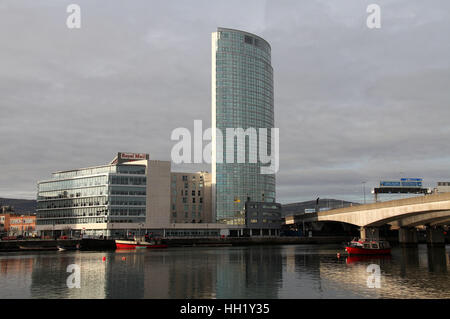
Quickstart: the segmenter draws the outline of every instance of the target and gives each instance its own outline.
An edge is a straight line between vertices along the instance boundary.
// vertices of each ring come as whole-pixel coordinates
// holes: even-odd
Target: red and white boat
[[[391,248],[389,242],[385,241],[380,241],[364,240],[360,239],[358,240],[352,240],[349,245],[347,245],[345,249],[349,255],[389,255],[391,252]]]
[[[138,240],[135,238],[132,240],[115,240],[117,250],[118,249],[130,249],[151,248],[167,248],[168,246],[169,245],[163,244],[162,244],[160,240],[152,240],[148,242],[144,240]]]

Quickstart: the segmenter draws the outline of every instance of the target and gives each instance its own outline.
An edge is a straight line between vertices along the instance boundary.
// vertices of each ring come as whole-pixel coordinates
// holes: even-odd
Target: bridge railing
[[[383,202],[353,206],[344,208],[340,208],[322,212],[319,212],[319,214],[327,215],[332,214],[337,214],[345,212],[352,212],[364,210],[370,210],[383,208],[403,206],[409,205],[429,203],[433,202],[446,201],[450,200],[450,192],[448,193],[432,194],[423,196],[389,201]]]

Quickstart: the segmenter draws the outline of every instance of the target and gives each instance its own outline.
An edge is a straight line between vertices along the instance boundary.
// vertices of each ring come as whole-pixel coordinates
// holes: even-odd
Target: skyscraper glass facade
[[[97,167],[54,173],[52,180],[38,182],[37,207],[37,225],[65,225],[69,225],[104,223],[112,222],[117,223],[136,223],[145,222],[146,212],[146,165],[107,165]]]
[[[260,166],[267,166],[259,162],[252,163],[248,160],[252,154],[249,148],[248,137],[245,145],[245,151],[246,159],[245,163],[229,163],[226,159],[227,152],[225,138],[227,128],[241,128],[245,130],[249,128],[267,128],[268,133],[267,142],[267,150],[269,155],[271,151],[271,142],[270,129],[274,127],[273,70],[271,64],[271,48],[267,41],[255,35],[237,30],[221,28],[212,34],[212,124],[213,134],[212,143],[213,147],[212,164],[213,203],[216,213],[216,221],[220,223],[243,225],[245,222],[244,205],[247,200],[262,202],[275,202],[275,174],[261,174]],[[219,162],[220,155],[217,146],[217,137],[213,133],[217,127],[223,134],[223,163]],[[236,157],[238,149],[235,142],[234,147],[234,156]]]

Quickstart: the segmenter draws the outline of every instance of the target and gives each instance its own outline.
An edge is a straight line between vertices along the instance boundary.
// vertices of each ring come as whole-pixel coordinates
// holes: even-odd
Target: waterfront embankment
[[[163,238],[162,243],[166,244],[170,247],[204,247],[237,246],[266,245],[271,245],[324,244],[340,244],[348,242],[353,238],[350,236],[323,236],[303,237],[288,236],[284,237],[208,237],[204,238],[194,237],[179,237]],[[57,250],[59,245],[70,249],[76,247],[81,250],[112,250],[116,249],[114,239],[99,239],[85,238],[83,239],[69,239],[47,240],[36,239],[30,240],[14,240],[0,241],[0,252],[13,251],[38,250]],[[385,238],[394,245],[398,244],[397,237]],[[425,243],[425,240],[419,240],[419,243]]]
[[[327,236],[319,237],[314,237],[227,237],[223,238],[217,237],[206,238],[190,237],[168,238],[162,239],[162,242],[166,244],[170,247],[182,247],[186,246],[190,247],[215,246],[213,247],[228,246],[272,245],[301,244],[340,244],[344,242],[348,242],[351,238],[347,236]],[[71,249],[76,248],[82,250],[112,250],[116,248],[114,240],[110,239],[96,239],[87,238],[83,239],[73,239],[43,240],[39,239],[27,240],[12,240],[0,241],[0,252],[27,251],[35,251],[56,250],[60,247]]]
[[[58,250],[58,247],[63,247],[67,249],[94,250],[111,250],[115,249],[115,244],[114,240],[96,239],[84,238],[86,239],[66,239],[50,240],[46,239],[44,240],[40,239],[18,240],[8,240],[0,241],[0,252],[29,251],[45,251]]]
[[[298,244],[339,244],[350,241],[352,237],[346,236],[325,236],[321,237],[317,236],[315,237],[230,237],[220,238],[216,237],[214,238],[190,238],[184,237],[165,239],[165,243],[172,247],[189,246],[237,246],[260,245],[275,245]]]

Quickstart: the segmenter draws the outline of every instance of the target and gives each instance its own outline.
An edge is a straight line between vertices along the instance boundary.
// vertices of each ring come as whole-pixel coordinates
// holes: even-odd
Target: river
[[[268,246],[224,247],[196,247],[170,248],[162,250],[149,250],[102,252],[74,251],[60,252],[21,252],[0,254],[0,298],[164,298],[240,298],[250,299],[345,298],[450,298],[450,247],[429,249],[425,244],[414,248],[394,247],[390,257],[359,258],[342,256],[338,258],[336,253],[344,251],[339,245],[275,245]],[[67,271],[70,264],[78,265],[79,273],[72,273]],[[68,276],[73,284],[79,279],[79,287],[68,288]],[[368,271],[378,269],[379,275]]]

